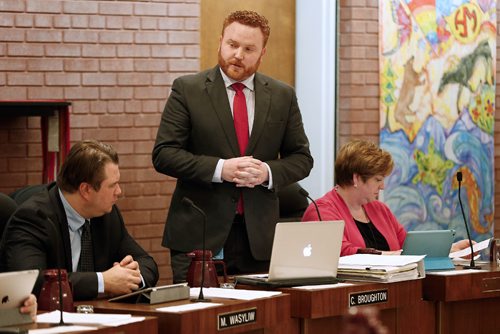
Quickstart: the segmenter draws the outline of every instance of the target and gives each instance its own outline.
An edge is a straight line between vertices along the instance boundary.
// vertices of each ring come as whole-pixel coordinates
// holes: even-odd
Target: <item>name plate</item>
[[[233,312],[220,314],[219,313],[217,317],[218,321],[218,330],[220,330],[248,324],[256,322],[256,319],[257,307],[249,309]]]
[[[360,293],[353,293],[349,294],[349,307],[381,303],[388,301],[388,289],[383,289],[385,290],[380,290],[364,292]]]

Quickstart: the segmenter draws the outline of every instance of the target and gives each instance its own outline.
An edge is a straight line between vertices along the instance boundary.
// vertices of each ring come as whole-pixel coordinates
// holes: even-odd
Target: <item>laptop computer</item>
[[[235,283],[268,287],[282,287],[303,285],[326,284],[337,283],[337,270],[341,247],[344,227],[344,221],[305,222],[292,222],[280,223],[276,225],[270,262],[269,274],[263,275],[241,275],[235,277]]]
[[[424,260],[425,271],[442,270],[452,270],[456,268],[449,257],[450,250],[454,239],[454,230],[428,230],[424,231],[408,231],[403,246],[402,255],[426,255]]]
[[[25,314],[20,314],[19,307],[23,304],[25,300],[31,293],[38,276],[39,270],[34,269],[32,270],[17,271],[0,273],[0,326],[7,326],[13,324],[29,323],[32,322],[31,317]]]

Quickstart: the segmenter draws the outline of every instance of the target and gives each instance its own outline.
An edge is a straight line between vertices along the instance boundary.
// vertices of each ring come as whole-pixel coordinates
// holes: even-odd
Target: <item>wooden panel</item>
[[[259,72],[285,82],[293,86],[295,81],[295,0],[255,0],[243,2],[239,0],[201,0],[200,53],[200,62],[202,70],[210,68],[217,64],[217,58],[219,42],[222,30],[222,23],[225,17],[231,12],[237,10],[253,10],[265,16],[269,21],[271,30],[270,37],[267,44],[267,51],[259,68]]]
[[[500,268],[493,264],[481,264],[483,271],[460,271],[447,275],[443,275],[428,273],[424,279],[423,290],[424,299],[435,302],[436,314],[436,332],[445,334],[474,332],[479,333],[500,333],[500,323],[498,319],[498,312],[500,308]]]
[[[500,333],[500,323],[498,320],[498,313],[500,309],[500,298],[487,299],[453,302],[445,302],[437,303],[438,311],[437,316],[440,320],[437,332],[445,334],[464,333]]]
[[[473,299],[495,298],[500,298],[500,268],[492,264],[481,264],[483,270],[479,271],[468,271],[463,274],[457,273],[453,275],[441,275],[428,273],[423,283],[424,290],[424,299],[434,301],[455,301]]]
[[[347,286],[328,289],[313,290],[291,289],[283,289],[283,291],[291,295],[292,299],[292,316],[302,318],[322,318],[347,314],[349,307],[349,294],[382,290],[387,290],[389,298],[387,302],[376,304],[376,307],[380,309],[388,309],[416,304],[420,302],[422,298],[422,280],[412,280],[387,284],[385,283],[353,283]]]
[[[248,333],[283,334],[298,334],[298,321],[290,317],[290,295],[283,294],[272,297],[248,301],[212,298],[212,302],[222,304],[219,306],[208,308],[175,313],[171,312],[158,312],[156,308],[177,305],[189,304],[190,300],[183,300],[152,305],[144,304],[132,304],[108,302],[104,300],[81,302],[76,304],[92,304],[96,313],[128,313],[137,315],[154,316],[158,318],[159,333],[166,334],[190,334],[194,333],[215,334],[220,332],[217,328],[217,315],[256,308],[256,322],[222,330],[225,334]]]
[[[292,298],[292,317],[301,318],[301,333],[312,333],[316,334],[337,332],[341,329],[343,318],[349,311],[349,296],[354,293],[373,292],[383,290],[388,292],[388,301],[359,307],[374,307],[379,310],[382,323],[387,327],[390,333],[397,334],[410,334],[433,333],[435,326],[434,312],[435,308],[433,303],[422,300],[422,280],[407,281],[391,283],[353,283],[349,285],[317,290],[283,289],[283,291],[290,294]]]

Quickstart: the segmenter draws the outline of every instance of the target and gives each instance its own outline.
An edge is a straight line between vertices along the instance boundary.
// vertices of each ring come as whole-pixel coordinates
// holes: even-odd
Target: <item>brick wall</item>
[[[378,0],[340,0],[340,19],[339,34],[340,38],[339,63],[340,78],[339,83],[339,145],[343,144],[352,138],[359,137],[379,142],[379,78],[378,73],[379,69],[378,48]],[[495,180],[500,180],[500,114],[495,112],[495,163]],[[500,238],[500,188],[495,186],[495,236]],[[500,89],[497,84],[496,107],[500,101]],[[500,76],[498,68],[499,63],[497,58],[497,83]],[[497,20],[500,12],[497,6]],[[497,55],[500,46],[497,44]]]
[[[14,0],[1,0],[0,8],[0,100],[65,99],[72,102],[72,112],[70,120],[72,142],[88,138],[95,138],[112,144],[120,154],[121,181],[125,197],[118,202],[130,232],[155,258],[160,267],[160,285],[171,281],[168,252],[160,245],[167,210],[175,181],[155,172],[151,162],[151,153],[158,124],[173,79],[178,76],[199,71],[199,20],[200,6],[198,0],[110,1]],[[0,191],[8,193],[22,185],[41,183],[41,170],[40,119],[36,117],[0,117]]]
[[[379,80],[378,73],[379,69],[378,46],[378,0],[344,0],[340,2],[339,45],[339,97],[338,101],[339,111],[338,119],[339,125],[339,135],[338,146],[341,146],[352,138],[359,137],[378,142],[379,130]]]

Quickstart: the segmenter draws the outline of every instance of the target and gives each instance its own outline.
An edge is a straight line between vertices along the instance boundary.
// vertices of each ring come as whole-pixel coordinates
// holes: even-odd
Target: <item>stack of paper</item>
[[[394,282],[415,279],[425,277],[425,270],[423,264],[423,259],[425,256],[392,255],[354,254],[354,255],[341,257],[338,265],[337,277],[343,279],[361,281],[386,282]]]

